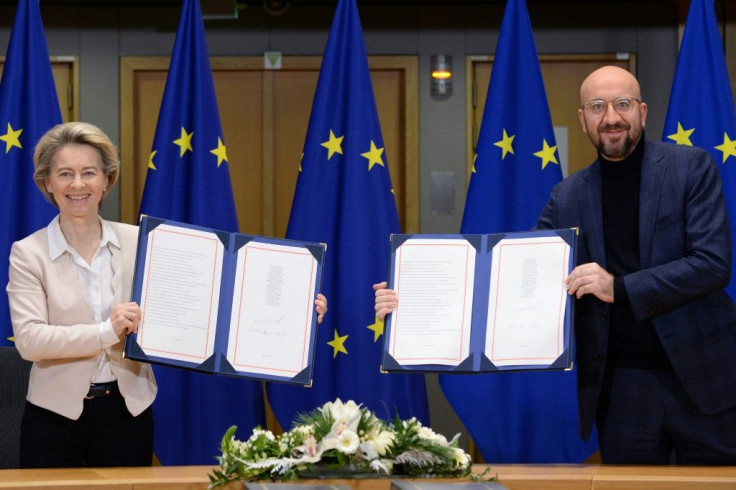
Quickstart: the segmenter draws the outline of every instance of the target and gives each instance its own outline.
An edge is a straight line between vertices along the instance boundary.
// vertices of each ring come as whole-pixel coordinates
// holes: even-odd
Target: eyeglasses
[[[596,117],[602,116],[606,113],[609,103],[613,105],[614,110],[620,115],[624,115],[630,113],[634,106],[634,102],[641,102],[639,99],[627,97],[620,97],[611,101],[606,101],[598,99],[592,100],[581,106],[581,108],[588,110],[590,114]]]

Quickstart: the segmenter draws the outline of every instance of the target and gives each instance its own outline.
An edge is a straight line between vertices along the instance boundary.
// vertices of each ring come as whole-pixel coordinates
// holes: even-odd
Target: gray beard
[[[634,144],[627,131],[624,137],[619,143],[613,144],[604,144],[602,137],[599,142],[598,149],[599,153],[611,160],[619,160],[624,158],[632,152],[634,147]]]

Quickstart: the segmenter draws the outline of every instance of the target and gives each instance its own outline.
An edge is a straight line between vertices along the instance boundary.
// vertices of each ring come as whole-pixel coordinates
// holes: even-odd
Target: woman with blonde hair
[[[153,449],[153,419],[151,407],[157,388],[150,365],[124,359],[121,353],[125,334],[136,332],[141,316],[139,305],[130,301],[138,232],[138,227],[104,220],[98,214],[101,202],[111,191],[118,178],[120,166],[115,146],[99,128],[90,124],[74,122],[55,126],[40,139],[34,151],[35,181],[39,189],[60,211],[49,225],[13,245],[10,256],[8,295],[16,346],[23,358],[33,361],[25,411],[21,428],[20,467],[143,466],[151,464]]]

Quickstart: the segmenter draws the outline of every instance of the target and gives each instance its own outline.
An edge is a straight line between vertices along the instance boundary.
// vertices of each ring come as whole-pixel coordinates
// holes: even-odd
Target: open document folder
[[[309,385],[312,379],[317,314],[314,305],[321,283],[326,245],[225,232],[146,216],[141,219],[132,298],[142,309],[142,318],[138,333],[126,337],[124,352],[127,358],[206,372]]]
[[[572,344],[573,298],[568,295],[563,281],[575,265],[576,228],[527,232],[478,235],[391,235],[391,266],[389,287],[398,293],[398,307],[386,318],[382,368],[387,371],[483,372],[504,370],[547,369],[572,369]]]

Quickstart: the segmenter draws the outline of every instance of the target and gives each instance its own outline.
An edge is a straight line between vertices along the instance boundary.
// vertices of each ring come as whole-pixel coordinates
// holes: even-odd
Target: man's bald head
[[[582,105],[593,99],[599,99],[608,100],[612,97],[622,96],[621,94],[632,98],[641,99],[641,93],[639,83],[635,77],[628,71],[616,66],[604,66],[594,71],[585,79],[581,85],[580,92],[581,105]]]
[[[641,100],[640,84],[631,73],[617,66],[604,66],[591,73],[581,84],[580,93],[581,104],[578,113],[582,128],[601,155],[610,160],[617,161],[622,160],[632,153],[642,137],[646,121],[647,107]]]

